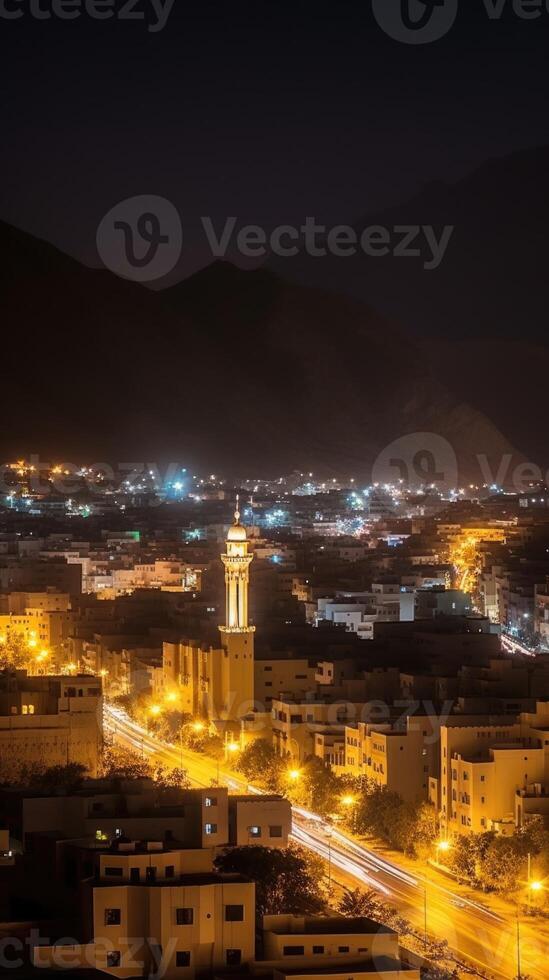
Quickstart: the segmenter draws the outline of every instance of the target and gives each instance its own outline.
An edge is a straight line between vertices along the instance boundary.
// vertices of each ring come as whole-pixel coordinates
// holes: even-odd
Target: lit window
[[[213,835],[217,833],[217,824],[213,823],[207,823],[205,826],[205,834],[208,835]]]

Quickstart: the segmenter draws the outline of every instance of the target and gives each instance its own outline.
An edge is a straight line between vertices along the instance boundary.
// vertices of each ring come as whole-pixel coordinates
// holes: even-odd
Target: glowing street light
[[[346,808],[349,811],[351,811],[352,817],[352,830],[356,832],[357,820],[357,810],[356,805],[358,801],[354,795],[350,794],[345,794],[340,800],[342,806]]]
[[[227,744],[227,751],[231,753],[235,753],[239,751],[240,747],[239,743],[233,741],[228,743]]]
[[[442,852],[447,852],[451,850],[451,843],[447,840],[441,840],[437,842],[436,847],[437,851]]]
[[[199,720],[198,720],[194,722],[193,721],[192,727],[193,731],[197,733],[204,731],[205,726],[203,722]]]
[[[344,807],[349,808],[356,804],[356,799],[353,795],[349,794],[341,797],[341,803]]]
[[[160,705],[156,704],[154,704],[150,706],[149,713],[154,717],[158,717],[161,713],[162,710]]]
[[[172,704],[177,702],[178,700],[178,696],[177,692],[173,691],[167,694],[165,698],[166,702]]]
[[[295,769],[289,769],[287,774],[290,781],[295,782],[299,781],[301,777],[302,773],[300,769],[293,768]]]

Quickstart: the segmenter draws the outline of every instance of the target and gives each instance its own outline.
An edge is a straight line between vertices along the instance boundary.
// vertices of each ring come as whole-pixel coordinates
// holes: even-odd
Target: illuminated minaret
[[[248,546],[246,528],[240,524],[239,501],[238,495],[235,514],[235,522],[228,532],[226,554],[220,555],[225,568],[226,600],[226,621],[225,626],[220,628],[225,632],[254,632],[255,627],[248,627],[248,602],[249,568],[254,555],[248,554]]]
[[[219,626],[223,655],[218,687],[214,696],[218,717],[235,722],[250,711],[254,696],[254,637],[255,627],[248,624],[248,602],[249,568],[254,556],[248,553],[248,541],[245,527],[240,524],[239,499],[237,496],[235,520],[227,535],[226,552],[220,556],[225,568],[226,604],[225,625]]]

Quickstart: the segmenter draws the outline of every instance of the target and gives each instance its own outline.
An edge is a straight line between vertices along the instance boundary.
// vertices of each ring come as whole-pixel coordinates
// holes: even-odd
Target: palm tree
[[[368,889],[363,891],[359,888],[346,891],[338,906],[338,911],[343,915],[350,918],[361,917],[376,917],[379,913],[381,908],[377,893],[374,889]]]

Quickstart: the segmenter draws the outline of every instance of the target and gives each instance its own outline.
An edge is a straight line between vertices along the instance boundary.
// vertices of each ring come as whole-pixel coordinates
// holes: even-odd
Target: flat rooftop
[[[306,918],[301,928],[297,931],[292,931],[292,919],[287,928],[286,923],[269,927],[265,931],[280,935],[325,935],[329,934],[336,935],[349,935],[372,934],[382,932],[390,934],[395,931],[372,919],[365,917],[351,918],[331,917],[329,918]],[[293,923],[298,925],[294,918]]]

